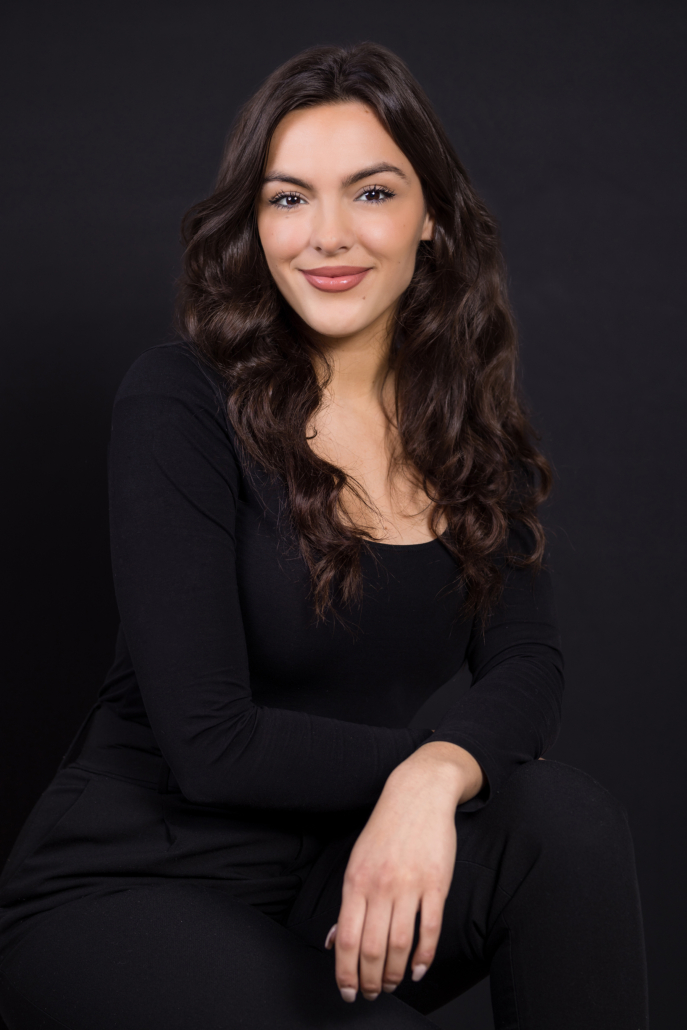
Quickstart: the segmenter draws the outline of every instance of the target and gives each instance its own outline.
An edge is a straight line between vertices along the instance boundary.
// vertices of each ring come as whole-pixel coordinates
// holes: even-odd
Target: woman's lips
[[[320,268],[300,270],[307,280],[316,288],[326,292],[341,292],[351,289],[360,283],[370,269],[361,267],[349,266],[328,266]]]

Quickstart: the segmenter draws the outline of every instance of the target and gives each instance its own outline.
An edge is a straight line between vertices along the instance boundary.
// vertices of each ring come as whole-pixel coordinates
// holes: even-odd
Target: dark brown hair
[[[369,105],[417,172],[435,225],[433,240],[420,242],[413,279],[400,299],[390,357],[395,379],[397,425],[403,462],[415,470],[433,504],[432,525],[435,533],[445,517],[448,528],[443,540],[458,559],[469,610],[485,615],[499,596],[501,580],[499,553],[507,550],[508,526],[514,519],[530,529],[531,550],[508,559],[539,568],[545,539],[535,508],[549,491],[551,476],[519,398],[516,377],[516,335],[507,299],[497,227],[469,180],[424,92],[398,57],[381,46],[366,42],[347,49],[327,45],[308,49],[275,71],[243,109],[229,139],[214,193],[189,211],[182,224],[186,255],[177,308],[180,332],[221,372],[226,383],[229,417],[246,455],[286,483],[290,517],[311,576],[315,609],[321,615],[337,601],[345,605],[360,589],[360,555],[365,533],[347,520],[341,504],[344,486],[357,490],[342,470],[314,454],[306,438],[307,425],[321,403],[323,386],[314,369],[314,345],[299,328],[269,273],[257,232],[255,209],[271,137],[282,117],[297,108],[357,100]]]

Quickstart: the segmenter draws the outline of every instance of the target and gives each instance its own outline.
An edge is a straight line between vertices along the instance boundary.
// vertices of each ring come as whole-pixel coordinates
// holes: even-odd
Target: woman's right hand
[[[336,953],[336,979],[344,1001],[354,1001],[358,989],[371,1001],[383,990],[392,992],[403,979],[413,942],[416,913],[420,912],[420,937],[412,958],[413,980],[420,980],[433,961],[441,929],[444,903],[452,880],[456,850],[455,806],[478,792],[483,782],[479,765],[465,750],[447,742],[428,742],[394,770],[351,853],[344,879],[342,904],[334,938]],[[332,944],[331,930],[327,941]]]

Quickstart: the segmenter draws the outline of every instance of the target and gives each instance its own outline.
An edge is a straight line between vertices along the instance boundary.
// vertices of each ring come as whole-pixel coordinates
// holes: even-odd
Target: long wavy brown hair
[[[536,509],[550,489],[551,475],[521,402],[516,378],[517,340],[507,296],[497,225],[476,193],[426,95],[399,57],[379,45],[364,43],[351,47],[319,46],[304,51],[275,71],[244,107],[229,138],[214,193],[187,212],[182,229],[186,250],[177,311],[179,331],[223,374],[229,417],[246,456],[283,481],[288,493],[290,517],[312,580],[314,606],[319,615],[352,601],[361,590],[361,549],[367,545],[365,530],[346,517],[343,490],[362,491],[342,470],[315,454],[307,439],[308,426],[322,401],[325,383],[315,367],[316,346],[299,327],[269,272],[257,232],[256,207],[271,137],[282,118],[294,109],[350,101],[368,104],[417,172],[435,227],[432,241],[420,242],[413,279],[399,301],[389,358],[395,386],[395,424],[402,463],[412,470],[433,503],[431,529],[447,526],[442,538],[458,562],[468,610],[485,616],[500,595],[504,552],[510,562],[540,567],[545,539]],[[526,548],[508,549],[509,527],[515,521],[528,528]]]

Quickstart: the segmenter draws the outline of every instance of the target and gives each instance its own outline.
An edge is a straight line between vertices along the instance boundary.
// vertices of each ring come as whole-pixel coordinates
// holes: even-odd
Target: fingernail
[[[398,984],[384,983],[383,982],[382,987],[383,991],[387,993],[391,993],[396,990]]]
[[[363,995],[364,998],[369,1001],[373,1001],[379,996],[379,992],[375,993],[368,993]]]
[[[424,964],[419,964],[415,966],[412,972],[412,980],[416,982],[420,981],[424,976],[428,970],[428,966]]]
[[[326,937],[324,944],[325,949],[331,949],[336,936],[337,924],[334,924],[329,931]]]
[[[351,988],[341,988],[340,991],[342,999],[347,1003],[351,1003],[355,1001],[357,992]]]

